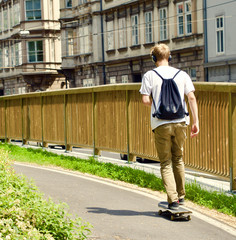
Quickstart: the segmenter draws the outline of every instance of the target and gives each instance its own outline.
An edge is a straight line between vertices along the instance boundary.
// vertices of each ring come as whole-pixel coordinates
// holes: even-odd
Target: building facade
[[[207,81],[214,82],[236,82],[236,49],[234,41],[236,37],[236,32],[235,28],[236,22],[235,10],[236,6],[236,1],[218,0],[204,0],[205,6],[205,19],[208,20],[204,22],[206,47],[205,56],[205,67],[206,77]]]
[[[60,34],[59,7],[58,2],[53,0],[1,0],[0,3],[0,95],[19,94],[29,92],[46,90],[52,88],[56,85],[57,88],[63,87],[64,76],[58,73],[56,69],[60,69],[61,65],[61,51]]]
[[[154,67],[150,57],[150,48],[157,43],[166,43],[171,48],[172,60],[171,65],[182,69],[189,73],[194,81],[204,81],[204,47],[203,24],[203,5],[201,0],[129,0],[131,1],[121,0],[117,1],[113,0],[90,0],[68,1],[61,0],[61,19],[60,17],[62,32],[62,69],[67,73],[70,80],[70,86],[87,86],[105,84],[125,83],[132,82],[140,82],[143,74]]]

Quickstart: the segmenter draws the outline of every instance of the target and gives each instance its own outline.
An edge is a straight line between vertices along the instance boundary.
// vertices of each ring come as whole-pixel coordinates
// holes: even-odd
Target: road
[[[187,239],[196,240],[223,240],[231,240],[236,239],[236,230],[204,216],[196,212],[193,212],[192,220],[188,222],[186,221],[171,221],[167,218],[157,215],[158,208],[157,206],[159,201],[163,200],[156,196],[115,184],[109,181],[74,173],[72,172],[50,168],[39,167],[16,163],[14,165],[15,173],[21,173],[34,180],[40,191],[44,192],[46,197],[50,196],[56,202],[60,201],[65,202],[69,205],[71,214],[76,214],[92,224],[94,228],[90,239],[103,240],[160,240],[165,239],[172,240],[183,240]]]

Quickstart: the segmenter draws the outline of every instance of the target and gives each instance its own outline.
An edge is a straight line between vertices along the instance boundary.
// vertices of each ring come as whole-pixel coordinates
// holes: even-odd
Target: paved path
[[[109,182],[88,177],[81,175],[59,170],[23,165],[16,163],[14,167],[17,173],[22,173],[29,178],[33,178],[36,184],[45,195],[51,197],[56,201],[61,201],[66,202],[70,207],[71,214],[77,214],[85,220],[91,223],[94,227],[91,239],[106,240],[160,240],[165,239],[172,240],[183,240],[187,239],[196,240],[231,240],[236,239],[236,230],[203,216],[195,211],[191,221],[177,221],[173,222],[166,218],[161,217],[157,215],[157,205],[160,200],[155,196],[115,185]]]

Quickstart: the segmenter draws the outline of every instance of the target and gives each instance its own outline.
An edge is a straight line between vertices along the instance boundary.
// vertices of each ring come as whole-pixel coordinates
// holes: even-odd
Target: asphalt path
[[[112,183],[108,181],[67,171],[44,167],[40,167],[24,164],[15,163],[13,166],[17,174],[22,174],[34,180],[40,191],[44,192],[46,197],[51,197],[56,202],[65,202],[69,205],[71,213],[79,216],[93,225],[92,235],[89,239],[104,240],[160,240],[165,239],[172,240],[183,240],[187,239],[196,240],[231,240],[236,239],[236,230],[223,224],[193,211],[192,221],[172,221],[168,218],[158,215],[158,202],[163,200],[153,195]]]

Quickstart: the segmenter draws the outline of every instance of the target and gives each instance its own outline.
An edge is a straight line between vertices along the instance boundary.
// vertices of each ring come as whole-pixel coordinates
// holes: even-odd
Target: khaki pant
[[[186,131],[187,127],[185,123],[171,123],[169,124],[162,125],[154,130],[156,147],[158,154],[160,162],[162,179],[167,192],[168,202],[171,203],[176,201],[180,198],[185,198],[185,178],[183,156],[183,147],[186,137]]]

